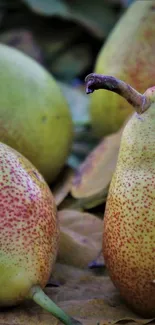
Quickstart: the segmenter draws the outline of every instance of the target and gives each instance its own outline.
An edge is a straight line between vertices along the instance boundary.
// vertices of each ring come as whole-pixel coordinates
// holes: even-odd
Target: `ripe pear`
[[[154,85],[155,83],[154,55],[155,51],[155,0],[143,1],[137,1],[139,0],[133,2],[127,10],[123,14],[118,22],[114,27],[106,41],[102,47],[97,57],[94,70],[97,74],[112,75],[117,78],[121,79],[128,83],[142,93],[148,88]],[[100,91],[92,95],[90,102],[90,112],[93,130],[96,137],[101,137],[117,131],[122,126],[124,121],[133,113],[133,109],[131,105],[125,102],[124,98],[118,96],[114,93],[111,94],[107,91],[104,92]]]
[[[127,84],[117,79],[110,76],[91,74],[86,79],[88,93],[98,89],[103,89],[110,90],[124,97],[129,103],[133,105],[135,112],[127,123],[122,134],[120,149],[116,168],[111,182],[106,205],[103,228],[103,252],[106,265],[112,280],[128,304],[137,312],[145,317],[155,317],[155,87],[150,88],[142,95]]]
[[[44,177],[48,183],[51,183],[56,177],[65,163],[71,147],[73,135],[73,128],[71,116],[67,102],[54,78],[40,65],[32,59],[23,53],[10,47],[1,44],[0,47],[0,140],[20,152],[34,164]]]
[[[79,322],[71,318],[67,315],[47,297],[43,290],[50,276],[57,255],[59,239],[59,227],[55,202],[51,192],[47,184],[42,176],[38,171],[24,156],[5,144],[0,143],[0,236],[0,306],[7,306],[19,304],[26,299],[32,299],[41,306],[58,318],[65,324],[69,325],[80,324]]]

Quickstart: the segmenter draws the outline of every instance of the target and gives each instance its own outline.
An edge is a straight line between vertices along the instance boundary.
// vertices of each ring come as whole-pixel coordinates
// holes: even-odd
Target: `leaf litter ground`
[[[125,305],[118,292],[112,283],[108,275],[105,267],[90,269],[88,265],[90,261],[95,259],[101,249],[102,225],[102,221],[95,215],[84,212],[79,212],[75,210],[61,210],[59,214],[61,233],[60,247],[57,262],[55,266],[54,271],[45,290],[49,297],[53,300],[70,315],[79,320],[85,325],[135,324],[155,324],[152,320],[145,320],[139,317],[135,314]],[[35,325],[57,325],[61,323],[47,312],[32,302],[25,302],[21,305],[7,310],[1,310],[0,317],[0,325]]]

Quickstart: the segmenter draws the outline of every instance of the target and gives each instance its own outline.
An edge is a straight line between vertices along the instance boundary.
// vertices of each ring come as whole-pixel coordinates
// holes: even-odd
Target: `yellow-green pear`
[[[96,60],[94,70],[97,74],[111,75],[128,83],[142,93],[148,88],[155,85],[154,52],[155,54],[155,0],[143,1],[138,0],[133,2],[121,17],[114,27],[100,51]],[[90,105],[90,112],[93,130],[96,137],[101,137],[117,131],[123,124],[123,123],[133,111],[132,106],[128,103],[125,102],[124,98],[120,97],[113,93],[99,91],[91,96]]]
[[[31,58],[19,51],[5,45],[0,44],[0,141],[9,145],[21,153],[35,165],[45,178],[48,183],[52,182],[56,177],[64,165],[71,147],[73,135],[73,128],[72,121],[68,105],[65,98],[61,92],[57,83],[51,75],[40,65]]]
[[[5,144],[0,143],[0,306],[10,306],[18,304],[27,299],[31,299],[48,311],[67,325],[78,325],[80,323],[67,315],[46,296],[42,289],[45,287],[52,271],[56,259],[59,242],[59,226],[55,202],[52,194],[47,184],[42,176],[39,172],[24,156]]]
[[[91,74],[86,77],[87,93],[93,92],[96,89],[103,89],[110,90],[124,97],[133,107],[135,112],[127,123],[123,131],[117,165],[111,182],[106,205],[103,228],[103,251],[105,262],[112,280],[127,303],[137,312],[145,317],[150,318],[155,317],[155,87],[150,88],[142,95],[127,84],[122,81],[110,76]]]

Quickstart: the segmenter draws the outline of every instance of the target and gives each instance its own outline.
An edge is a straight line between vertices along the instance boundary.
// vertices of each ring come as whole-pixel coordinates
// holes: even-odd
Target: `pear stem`
[[[30,292],[29,294],[29,298],[30,298],[43,308],[51,313],[63,323],[66,325],[81,325],[83,324],[68,315],[51,300],[44,292],[39,286],[35,286],[33,287],[32,287]]]
[[[135,109],[137,113],[141,114],[147,110],[151,104],[149,99],[144,95],[146,94],[143,95],[136,91],[136,90],[126,83],[114,77],[110,76],[93,73],[90,74],[85,77],[86,87],[86,93],[89,94],[93,92],[95,91],[93,90],[104,89],[109,90],[118,94],[125,98]]]

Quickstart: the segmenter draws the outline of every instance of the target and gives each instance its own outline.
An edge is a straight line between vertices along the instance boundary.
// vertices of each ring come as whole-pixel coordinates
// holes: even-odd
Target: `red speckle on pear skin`
[[[104,219],[103,240],[103,250],[105,261],[111,277],[114,283],[119,290],[122,296],[133,309],[145,317],[155,317],[155,286],[153,282],[155,279],[155,129],[154,125],[155,117],[155,105],[154,104],[143,114],[141,120],[135,113],[128,123],[124,130],[116,169],[111,184],[107,201]]]
[[[0,256],[2,252],[18,267],[22,266],[27,272],[27,276],[32,284],[40,284],[43,288],[48,280],[57,254],[59,231],[55,204],[51,192],[43,178],[29,161],[12,149],[1,143],[0,146]],[[2,262],[0,258],[0,265]],[[7,257],[5,262],[7,264]]]

